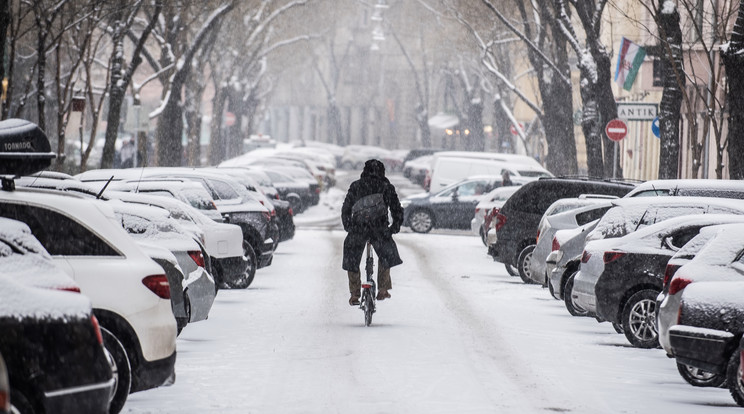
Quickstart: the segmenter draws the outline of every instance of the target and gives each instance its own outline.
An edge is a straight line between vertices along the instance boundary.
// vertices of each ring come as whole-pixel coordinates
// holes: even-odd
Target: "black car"
[[[11,412],[28,413],[108,413],[110,396],[113,388],[112,367],[103,346],[102,335],[87,298],[79,294],[79,290],[72,280],[54,265],[51,258],[23,223],[0,218],[0,268],[7,270],[0,274],[0,312],[0,351],[6,362],[10,388]],[[5,392],[0,379],[0,397]],[[5,406],[0,400],[0,413]]]
[[[301,182],[294,179],[283,173],[267,167],[256,167],[256,169],[262,173],[266,174],[271,181],[271,185],[275,188],[280,199],[289,202],[295,214],[299,214],[312,205],[313,191],[307,182]]]
[[[595,194],[622,197],[634,188],[635,184],[610,180],[603,180],[580,178],[566,178],[546,177],[524,185],[508,199],[494,218],[497,242],[489,246],[488,252],[495,260],[512,267],[519,268],[518,259],[522,251],[536,244],[536,235],[539,222],[547,208],[558,199],[578,197],[583,194]]]
[[[434,194],[424,193],[406,198],[400,202],[404,209],[404,220],[403,225],[411,228],[415,233],[426,233],[435,228],[458,229],[470,229],[470,223],[474,216],[476,206],[483,196],[495,188],[501,185],[501,176],[483,176],[481,177],[472,177],[449,186]]]
[[[705,371],[727,379],[729,387],[736,402],[742,405],[744,394],[741,377],[739,345],[744,333],[744,282],[725,282],[704,282],[692,283],[685,290],[679,311],[678,324],[669,328],[669,339],[674,356],[679,363]]]

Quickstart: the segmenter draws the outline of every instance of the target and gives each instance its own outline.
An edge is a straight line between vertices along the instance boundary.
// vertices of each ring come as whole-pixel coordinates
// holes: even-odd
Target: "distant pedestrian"
[[[134,139],[125,140],[120,151],[120,168],[132,168],[134,165],[134,156],[135,150]]]
[[[510,178],[510,173],[506,170],[504,170],[502,174],[502,186],[512,186],[513,184],[512,180]]]

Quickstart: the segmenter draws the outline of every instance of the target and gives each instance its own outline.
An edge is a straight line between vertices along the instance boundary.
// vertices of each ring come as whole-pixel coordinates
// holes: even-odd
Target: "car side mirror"
[[[458,193],[458,189],[455,189],[452,194],[452,200],[454,201],[458,201],[459,196]]]

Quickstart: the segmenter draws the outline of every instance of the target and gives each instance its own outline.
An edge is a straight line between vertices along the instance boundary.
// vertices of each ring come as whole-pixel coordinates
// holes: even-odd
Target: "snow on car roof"
[[[744,181],[738,180],[699,179],[664,179],[660,180],[651,180],[640,184],[625,197],[634,197],[636,194],[650,190],[696,189],[712,191],[719,190],[733,190],[744,193]]]
[[[91,304],[87,297],[79,293],[34,287],[21,283],[18,278],[13,275],[2,273],[0,277],[0,317],[22,319],[27,318],[61,320],[66,320],[73,317],[88,318],[91,312]]]

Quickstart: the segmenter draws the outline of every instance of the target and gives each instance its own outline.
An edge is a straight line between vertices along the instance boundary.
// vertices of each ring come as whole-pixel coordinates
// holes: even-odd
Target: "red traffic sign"
[[[619,119],[613,119],[607,123],[605,130],[607,137],[611,140],[616,142],[620,141],[625,138],[628,132],[628,128],[626,124],[623,120]]]
[[[519,135],[518,131],[517,130],[514,125],[513,123],[510,127],[510,131],[512,135]],[[520,122],[518,123],[519,127],[519,130],[524,131],[524,124]]]
[[[236,120],[236,115],[231,112],[226,112],[224,118],[226,127],[227,126],[232,126],[235,124]]]

